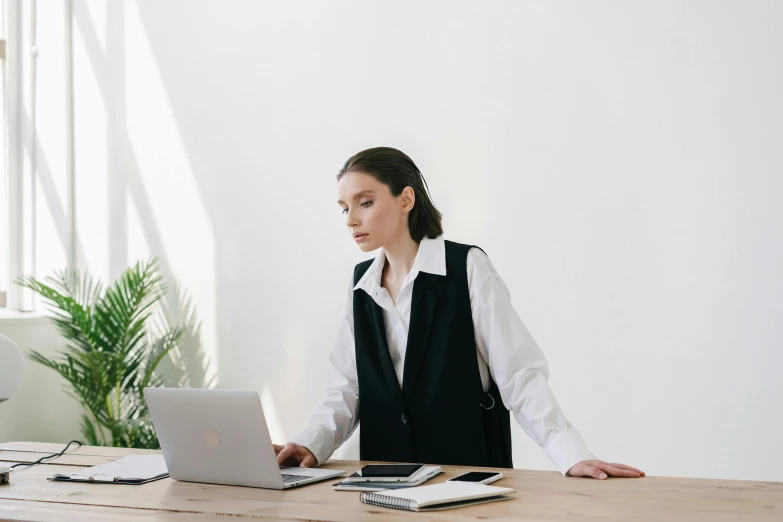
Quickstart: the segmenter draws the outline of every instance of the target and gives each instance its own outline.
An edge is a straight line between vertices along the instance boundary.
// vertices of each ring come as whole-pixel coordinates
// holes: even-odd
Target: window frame
[[[4,102],[4,159],[5,199],[2,206],[5,210],[5,246],[6,276],[4,282],[4,290],[0,296],[0,307],[18,311],[34,311],[34,302],[31,292],[13,283],[26,272],[32,273],[34,254],[34,172],[24,167],[24,142],[21,116],[24,108],[25,65],[23,52],[24,44],[23,23],[25,19],[23,10],[27,7],[34,19],[34,7],[20,0],[3,0],[3,69],[5,97]],[[31,61],[28,69],[34,69]]]

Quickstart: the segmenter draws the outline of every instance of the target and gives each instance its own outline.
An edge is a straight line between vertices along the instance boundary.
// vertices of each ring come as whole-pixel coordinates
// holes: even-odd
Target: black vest
[[[466,269],[467,255],[472,246],[445,241],[447,276],[439,276],[420,271],[413,284],[410,325],[404,364],[403,385],[400,389],[388,348],[382,310],[364,290],[354,290],[353,297],[355,347],[360,399],[360,455],[362,460],[500,467],[512,468],[510,425],[510,415],[503,405],[496,383],[491,379],[489,394],[483,391],[479,371]],[[354,274],[354,285],[358,282],[372,263],[373,259],[357,264]]]

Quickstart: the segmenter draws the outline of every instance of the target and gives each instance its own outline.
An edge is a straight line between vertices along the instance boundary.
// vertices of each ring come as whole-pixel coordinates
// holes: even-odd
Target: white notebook
[[[361,502],[383,507],[413,511],[424,511],[446,509],[476,504],[511,499],[507,495],[515,493],[514,489],[462,482],[446,482],[439,484],[402,489],[391,492],[371,493],[361,493],[360,498]]]

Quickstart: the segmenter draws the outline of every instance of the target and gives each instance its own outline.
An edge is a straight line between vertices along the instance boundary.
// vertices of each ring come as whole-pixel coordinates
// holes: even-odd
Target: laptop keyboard
[[[284,484],[288,484],[288,483],[300,481],[312,478],[315,478],[311,476],[299,475],[298,475],[281,474]]]

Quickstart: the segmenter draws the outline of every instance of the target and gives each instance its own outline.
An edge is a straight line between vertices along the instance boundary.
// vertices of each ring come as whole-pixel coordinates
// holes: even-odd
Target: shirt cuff
[[[316,425],[311,425],[297,433],[289,442],[305,447],[312,452],[316,459],[316,465],[319,466],[326,462],[333,452],[332,446],[331,437],[324,429]]]
[[[562,431],[555,435],[553,439],[549,441],[544,450],[550,459],[564,476],[577,463],[587,460],[592,460],[596,458],[589,450],[586,445],[580,434],[575,431],[567,430]]]

